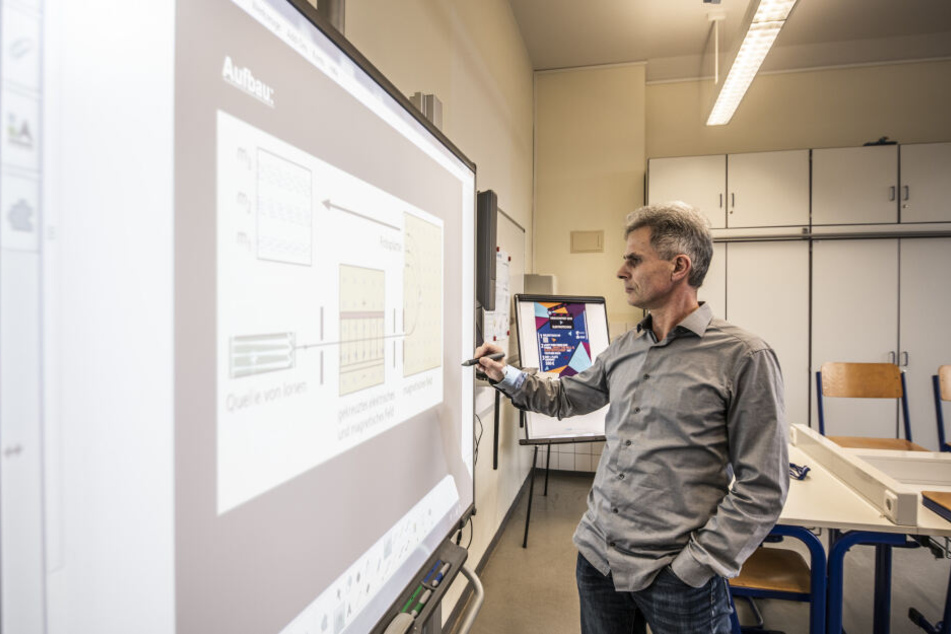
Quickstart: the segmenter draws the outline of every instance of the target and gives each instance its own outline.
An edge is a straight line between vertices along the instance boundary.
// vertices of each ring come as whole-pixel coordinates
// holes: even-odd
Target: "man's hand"
[[[477,358],[484,357],[479,360],[480,369],[493,381],[501,381],[504,377],[504,357],[498,361],[487,358],[488,355],[498,353],[506,353],[501,347],[494,344],[486,343],[476,349],[473,356]]]

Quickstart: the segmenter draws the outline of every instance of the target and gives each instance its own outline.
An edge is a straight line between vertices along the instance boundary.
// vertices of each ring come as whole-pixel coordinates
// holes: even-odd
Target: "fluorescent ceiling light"
[[[729,122],[775,40],[797,0],[760,0],[751,21],[747,32],[726,78],[721,85],[716,101],[707,120],[707,125],[724,125]]]

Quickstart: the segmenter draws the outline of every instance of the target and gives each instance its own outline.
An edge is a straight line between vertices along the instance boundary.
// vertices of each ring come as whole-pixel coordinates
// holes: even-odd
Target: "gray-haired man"
[[[610,403],[606,421],[606,443],[588,500],[588,508],[573,537],[579,551],[577,572],[583,634],[626,634],[645,631],[646,622],[655,634],[729,633],[730,603],[725,578],[732,577],[775,524],[783,506],[788,484],[787,434],[781,373],[775,354],[763,340],[713,316],[711,308],[696,298],[712,257],[712,240],[705,219],[687,204],[671,203],[640,208],[628,216],[624,261],[617,273],[630,304],[650,312],[637,328],[621,336],[585,372],[555,381],[531,375],[489,359],[480,359],[481,368],[518,407],[560,418],[590,412]],[[480,356],[502,351],[488,343],[475,352]]]

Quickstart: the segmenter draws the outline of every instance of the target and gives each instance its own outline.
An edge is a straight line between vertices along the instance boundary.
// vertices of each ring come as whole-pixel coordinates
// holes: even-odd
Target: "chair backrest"
[[[901,398],[903,394],[900,368],[896,365],[889,363],[856,363],[826,362],[820,368],[822,379],[822,395],[826,397],[871,398]]]
[[[880,398],[901,399],[906,439],[911,441],[911,429],[909,420],[905,384],[905,376],[897,365],[890,363],[825,362],[816,374],[817,384],[819,424],[820,433],[825,434],[822,401],[823,397],[846,398]]]
[[[947,445],[945,438],[944,423],[942,401],[951,401],[951,365],[943,365],[938,368],[938,373],[932,377],[935,403],[939,446],[940,451],[951,451],[951,446]]]
[[[939,383],[939,392],[941,400],[947,401],[951,401],[951,365],[944,365],[939,367],[938,371]]]

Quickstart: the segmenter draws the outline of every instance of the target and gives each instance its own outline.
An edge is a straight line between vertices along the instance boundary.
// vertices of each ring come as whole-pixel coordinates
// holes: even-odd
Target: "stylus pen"
[[[502,359],[505,355],[505,353],[495,353],[481,357],[473,358],[462,362],[462,366],[470,366],[478,364],[481,358],[488,358],[497,361]]]

